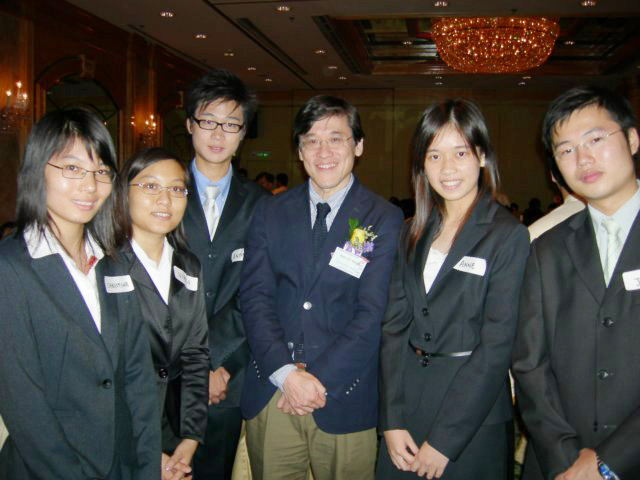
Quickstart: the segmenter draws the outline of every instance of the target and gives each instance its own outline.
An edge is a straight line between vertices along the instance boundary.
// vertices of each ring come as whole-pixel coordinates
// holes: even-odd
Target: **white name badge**
[[[244,248],[234,250],[231,254],[231,259],[232,263],[240,261],[243,261],[244,257]]]
[[[469,273],[480,276],[484,276],[486,269],[486,260],[481,258],[465,256],[452,268],[467,273]]]
[[[123,293],[130,292],[134,290],[134,286],[131,277],[128,275],[124,275],[122,276],[105,276],[104,278],[106,290],[109,293]]]
[[[333,253],[329,265],[356,278],[360,278],[365,268],[369,261],[368,259],[347,251],[340,247],[337,247]]]
[[[185,285],[187,289],[192,291],[196,291],[198,286],[198,279],[199,278],[187,275],[183,270],[176,266],[174,266],[174,272],[175,278]]]
[[[640,270],[635,270],[633,271],[624,272],[622,275],[626,291],[640,290]]]

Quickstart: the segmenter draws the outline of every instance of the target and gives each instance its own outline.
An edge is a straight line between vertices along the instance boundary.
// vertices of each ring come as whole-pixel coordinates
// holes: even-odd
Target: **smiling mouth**
[[[152,212],[152,216],[162,219],[167,219],[171,218],[171,214],[166,212]]]
[[[316,167],[321,170],[326,170],[331,169],[337,166],[337,163],[331,163],[327,164],[317,164]]]
[[[86,211],[92,210],[95,206],[97,201],[89,201],[73,200],[73,202],[76,206],[82,210],[88,210]]]
[[[588,172],[580,176],[580,180],[584,183],[592,183],[598,180],[602,174],[601,172],[595,171],[593,172]]]
[[[456,188],[461,184],[461,180],[448,180],[446,181],[441,181],[441,183],[444,187],[448,189],[452,189]]]

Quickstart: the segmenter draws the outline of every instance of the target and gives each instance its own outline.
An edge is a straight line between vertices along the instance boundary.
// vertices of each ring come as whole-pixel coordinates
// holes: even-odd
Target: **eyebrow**
[[[153,175],[145,175],[140,178],[141,179],[149,179],[160,180],[159,178]],[[179,178],[177,177],[168,181],[171,182],[177,181],[182,182],[186,184],[186,180],[183,178]]]
[[[471,147],[465,144],[461,145],[457,145],[452,147],[451,149],[455,150],[456,149],[461,149],[463,148],[469,150],[471,149]],[[429,148],[428,147],[427,152],[437,151],[440,151],[440,149],[436,148]]]
[[[602,127],[594,127],[581,135],[581,138],[586,136],[597,131],[605,131],[606,129]],[[554,148],[556,148],[561,145],[569,143],[572,143],[567,140],[562,141],[554,144]]]
[[[61,161],[62,160],[74,160],[80,163],[86,162],[85,161],[85,160],[75,156],[76,155],[68,154],[64,154],[60,156]],[[103,166],[111,168],[110,166],[106,164],[103,160],[96,156],[95,159],[91,159],[92,161],[91,163],[97,164],[99,166]],[[96,163],[96,159],[98,160]]]
[[[230,120],[228,119],[234,120],[238,120],[236,121],[242,122],[242,121],[239,117],[233,116],[222,117],[208,112],[202,112],[197,114],[200,116],[206,116],[213,117],[221,119],[225,119]]]

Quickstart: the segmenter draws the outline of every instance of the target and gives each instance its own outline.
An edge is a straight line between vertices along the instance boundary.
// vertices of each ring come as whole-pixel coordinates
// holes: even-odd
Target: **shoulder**
[[[375,211],[380,216],[392,219],[394,223],[400,227],[404,218],[401,210],[390,202],[378,194],[372,191],[358,182],[355,182],[352,188],[355,188],[354,193],[357,197],[356,200],[370,204],[371,211]]]
[[[574,232],[577,225],[581,225],[588,220],[588,209],[584,209],[570,216],[545,232],[535,239],[531,246],[537,250],[552,250],[563,244],[568,235],[572,234]]]
[[[270,194],[264,190],[261,186],[250,180],[238,175],[239,174],[233,173],[231,187],[232,189],[235,186],[240,189],[250,198],[258,199],[262,197],[266,197]]]
[[[5,238],[0,241],[0,264],[4,268],[11,263],[14,267],[20,264],[26,265],[30,258],[26,244],[21,234],[14,234]]]

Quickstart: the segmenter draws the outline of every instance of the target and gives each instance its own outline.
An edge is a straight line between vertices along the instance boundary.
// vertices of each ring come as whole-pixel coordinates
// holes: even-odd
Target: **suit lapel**
[[[215,242],[222,236],[227,228],[233,221],[236,214],[243,204],[246,194],[243,184],[238,180],[234,174],[231,179],[229,191],[225,203],[213,240]]]
[[[117,344],[119,315],[117,294],[107,294],[104,283],[104,275],[107,274],[104,259],[96,265],[96,277],[98,284],[101,318],[101,338],[109,353],[113,365],[117,365],[118,361],[118,351]]]
[[[624,288],[624,283],[622,277],[623,271],[635,270],[640,269],[640,259],[638,245],[640,245],[640,211],[636,216],[635,220],[624,245],[612,276],[608,291],[615,294]]]
[[[424,282],[424,269],[430,248],[436,232],[433,227],[439,215],[438,213],[433,213],[428,219],[423,232],[416,245],[414,253],[414,270],[416,286],[417,290],[422,293],[427,291]]]
[[[189,195],[187,201],[187,206],[184,219],[185,228],[188,232],[189,240],[190,244],[205,245],[209,245],[210,241],[208,228],[206,220],[195,181],[192,181],[189,187]]]
[[[592,224],[588,213],[588,209],[586,209],[573,217],[569,224],[572,231],[565,239],[565,244],[567,248],[567,252],[580,278],[584,283],[598,304],[602,303],[605,291],[604,275],[602,270],[599,253]]]
[[[88,308],[70,273],[67,269],[60,255],[55,254],[36,259],[32,259],[32,267],[43,283],[49,289],[55,289],[56,295],[55,302],[61,311],[65,313],[65,317],[70,321],[77,323],[89,338],[96,344],[101,344],[100,333],[97,328]],[[62,279],[66,279],[66,281],[59,281]]]
[[[495,214],[496,205],[492,204],[487,196],[481,196],[478,200],[471,214],[456,237],[446,258],[433,283],[430,293],[434,292],[442,283],[442,279],[446,277],[457,263],[486,235],[489,225],[492,221]],[[421,267],[424,268],[424,262]]]

